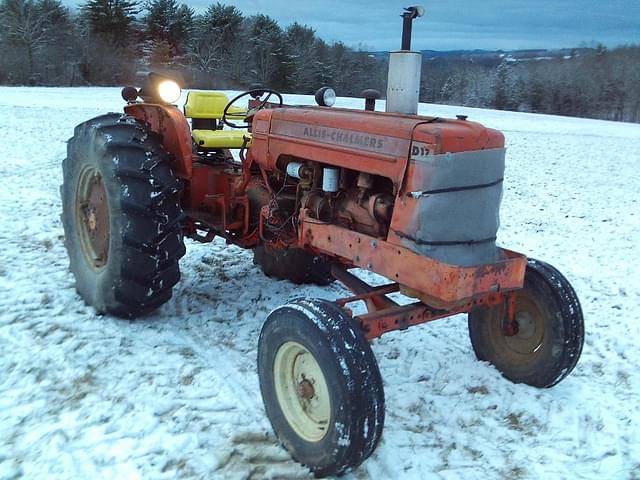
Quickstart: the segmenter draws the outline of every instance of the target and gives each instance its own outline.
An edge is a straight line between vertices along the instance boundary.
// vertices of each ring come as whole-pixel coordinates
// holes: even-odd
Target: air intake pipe
[[[407,7],[403,15],[403,28],[401,50],[390,52],[387,90],[386,111],[407,114],[416,114],[418,108],[420,84],[422,57],[421,53],[411,51],[411,35],[413,19],[423,16],[425,11],[421,6]]]

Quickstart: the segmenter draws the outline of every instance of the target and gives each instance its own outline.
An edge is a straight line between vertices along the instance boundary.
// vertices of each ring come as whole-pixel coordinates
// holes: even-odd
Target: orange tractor
[[[168,301],[180,277],[178,262],[185,251],[184,236],[206,243],[220,236],[228,242],[254,251],[254,262],[269,276],[301,283],[327,284],[337,279],[354,294],[337,300],[299,299],[271,311],[264,324],[258,343],[258,372],[265,410],[281,443],[295,458],[318,475],[337,474],[358,466],[375,450],[385,422],[383,384],[369,341],[387,332],[467,312],[471,342],[478,359],[489,361],[509,380],[539,387],[552,387],[574,369],[582,349],[584,330],[580,304],[569,282],[552,266],[496,246],[505,154],[503,134],[461,117],[450,119],[417,115],[421,55],[410,50],[411,21],[423,13],[419,6],[405,11],[402,50],[391,53],[385,113],[374,110],[377,91],[365,91],[365,110],[331,108],[336,94],[326,86],[316,93],[317,106],[285,106],[280,93],[259,87],[230,100],[221,92],[190,92],[183,111],[173,105],[181,95],[178,85],[167,78],[151,73],[142,89],[123,88],[124,112],[102,115],[77,126],[63,164],[63,221],[71,268],[81,297],[99,312],[131,318],[151,312]],[[374,272],[391,281],[374,287],[357,276],[357,268]],[[358,301],[365,303],[368,312],[355,315],[348,305]]]

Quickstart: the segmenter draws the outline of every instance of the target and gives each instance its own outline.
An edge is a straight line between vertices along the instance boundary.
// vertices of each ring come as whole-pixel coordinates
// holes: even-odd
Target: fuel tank
[[[453,120],[412,115],[317,107],[294,107],[260,111],[254,118],[251,156],[267,170],[284,170],[291,159],[304,159],[387,177],[393,182],[396,197],[387,240],[449,264],[467,266],[495,262],[499,254],[495,241],[499,223],[499,208],[502,195],[502,182],[504,171],[504,136],[499,132],[462,118]]]

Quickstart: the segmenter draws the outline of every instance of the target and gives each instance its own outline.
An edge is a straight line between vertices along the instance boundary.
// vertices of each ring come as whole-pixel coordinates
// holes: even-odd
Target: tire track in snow
[[[0,150],[4,159],[0,167],[0,349],[0,478],[21,475],[27,478],[172,478],[303,478],[306,474],[275,442],[260,404],[254,361],[257,332],[268,311],[295,296],[340,297],[341,290],[302,288],[260,277],[248,253],[220,244],[193,246],[180,266],[185,275],[173,301],[156,316],[136,324],[94,315],[76,296],[61,241],[59,186],[64,147],[74,125],[97,114],[121,109],[118,89],[0,89]],[[493,127],[507,126],[509,147],[500,239],[504,245],[556,264],[575,282],[587,319],[587,337],[583,357],[573,375],[554,389],[540,391],[507,383],[491,366],[474,361],[463,321],[450,320],[386,336],[375,344],[387,390],[387,424],[381,445],[363,467],[346,478],[463,478],[632,478],[640,469],[640,444],[636,426],[640,413],[640,359],[636,345],[640,327],[631,314],[640,302],[640,276],[635,259],[640,255],[639,193],[640,125],[474,110],[469,118]],[[458,107],[420,105],[421,114],[437,111],[448,117],[464,110]],[[38,139],[38,145],[24,143],[26,135]],[[224,382],[226,370],[237,384]]]

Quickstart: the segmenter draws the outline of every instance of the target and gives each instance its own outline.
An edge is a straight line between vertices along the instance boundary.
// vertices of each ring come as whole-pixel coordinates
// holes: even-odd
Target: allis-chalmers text
[[[345,132],[335,129],[308,127],[304,127],[303,136],[306,137],[320,139],[324,141],[330,141],[337,144],[342,144],[352,146],[362,147],[369,149],[382,150],[384,146],[384,141],[381,137],[363,135],[350,132]]]

